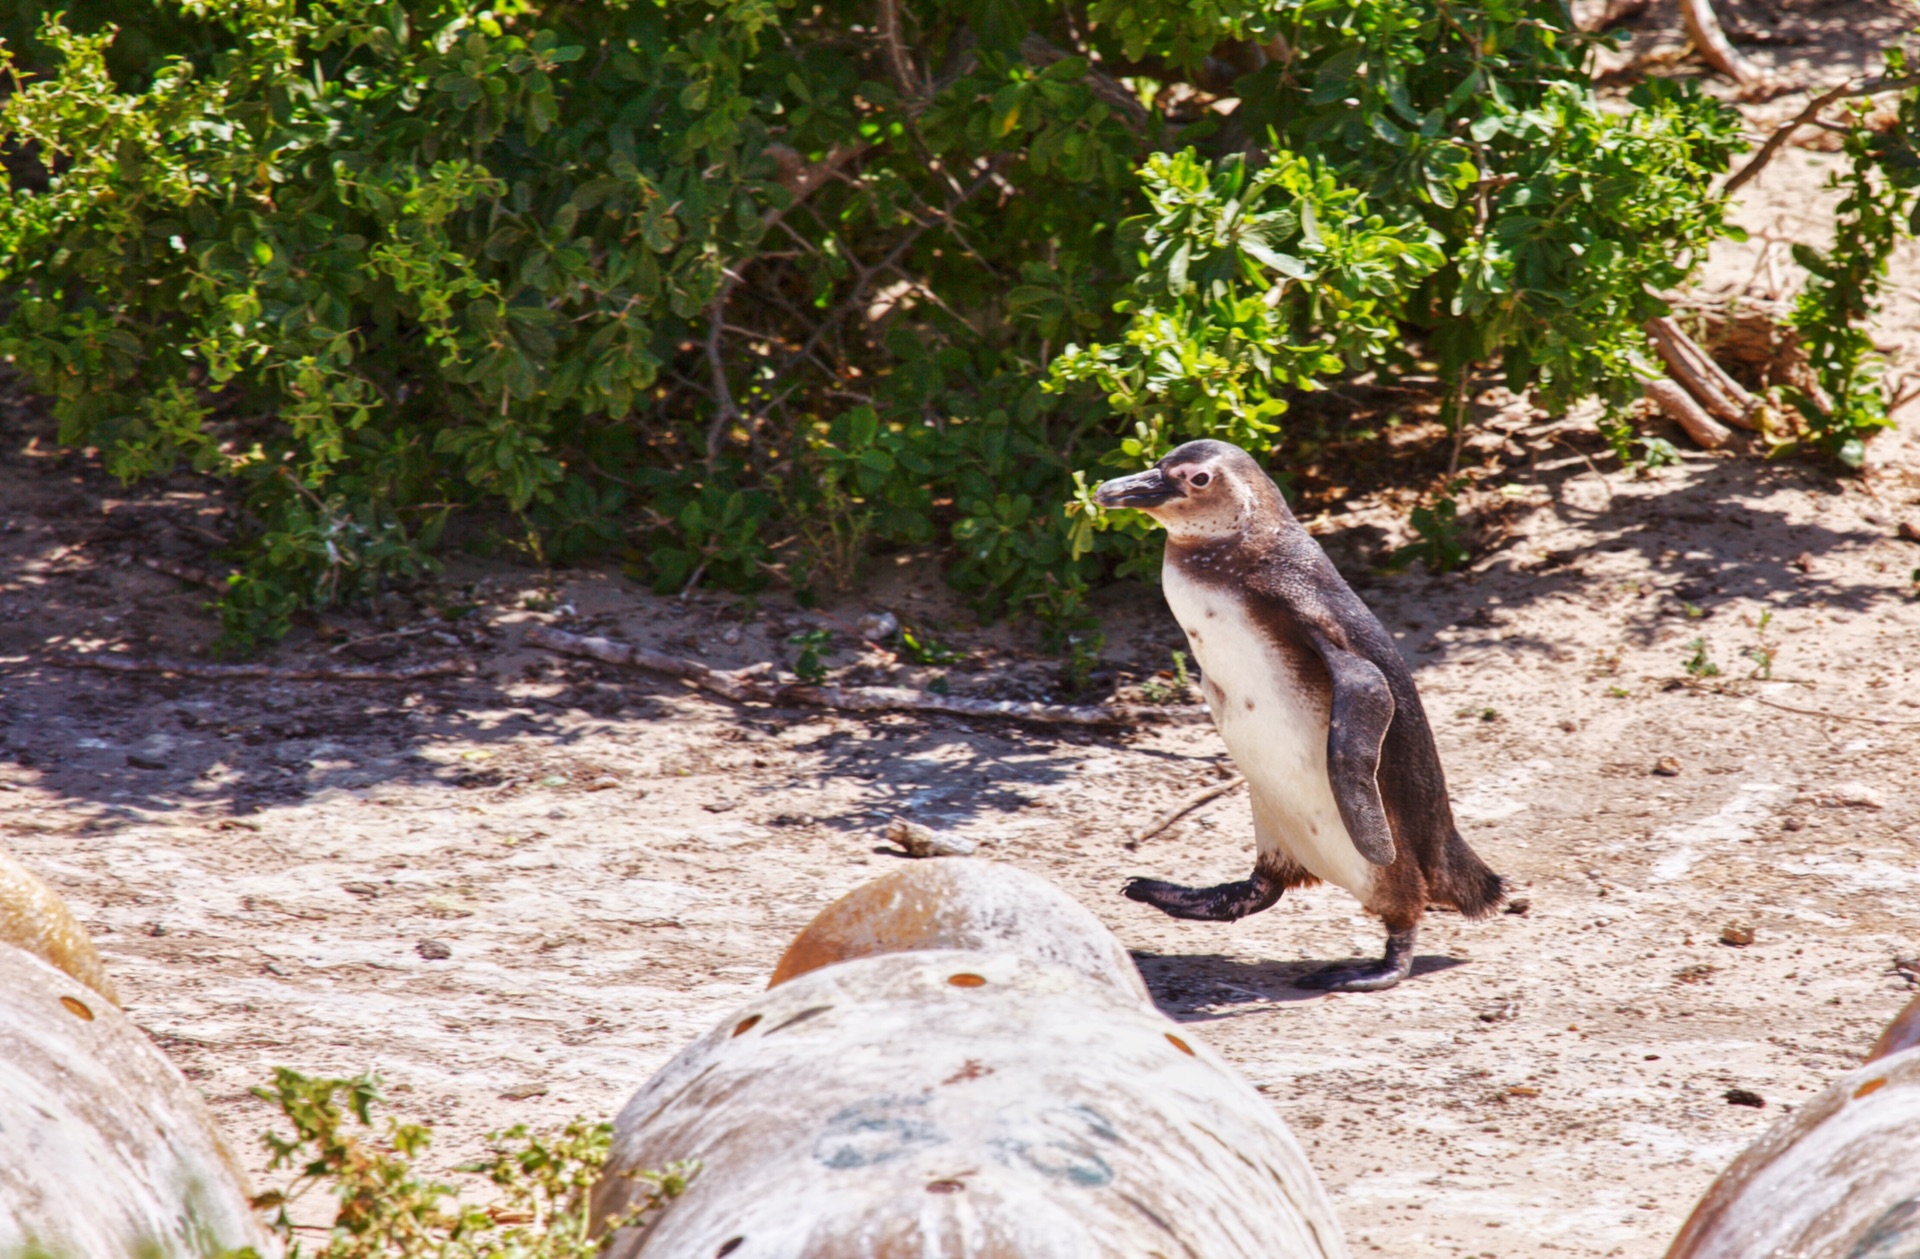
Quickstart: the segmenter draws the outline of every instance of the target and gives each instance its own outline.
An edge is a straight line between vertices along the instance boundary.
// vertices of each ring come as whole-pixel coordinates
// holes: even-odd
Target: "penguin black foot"
[[[1417,927],[1389,933],[1385,957],[1379,961],[1333,965],[1310,973],[1295,981],[1296,986],[1307,989],[1346,992],[1366,992],[1383,990],[1395,986],[1410,973]]]
[[[1206,888],[1191,888],[1158,880],[1139,878],[1131,879],[1122,890],[1127,898],[1153,906],[1172,917],[1186,920],[1230,922],[1269,908],[1279,900],[1285,888],[1280,882],[1257,870],[1247,879]]]

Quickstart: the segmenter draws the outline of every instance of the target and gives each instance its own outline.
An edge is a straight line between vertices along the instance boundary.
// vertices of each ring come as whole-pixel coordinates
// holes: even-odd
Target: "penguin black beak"
[[[1106,481],[1097,487],[1094,494],[1095,503],[1104,508],[1130,507],[1135,508],[1150,508],[1184,496],[1184,489],[1157,467],[1139,473]]]

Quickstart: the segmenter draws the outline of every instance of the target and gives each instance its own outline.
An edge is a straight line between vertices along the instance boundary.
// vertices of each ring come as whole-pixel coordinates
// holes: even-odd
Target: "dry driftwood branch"
[[[1754,417],[1760,402],[1719,366],[1707,352],[1691,339],[1672,317],[1659,317],[1648,321],[1645,329],[1672,375],[1709,413],[1728,424],[1750,431],[1758,429]]]
[[[435,677],[469,673],[471,665],[461,660],[443,660],[396,669],[376,669],[325,665],[283,666],[189,662],[150,661],[99,653],[63,653],[47,656],[45,661],[56,666],[93,669],[126,674],[173,675],[213,680],[262,679],[276,681],[401,682],[409,682]]]
[[[1755,701],[1763,705],[1791,713],[1824,718],[1837,721],[1850,721],[1894,727],[1920,727],[1920,721],[1906,721],[1863,714],[1847,714],[1790,705],[1754,695]]]
[[[1684,387],[1673,380],[1663,378],[1645,383],[1645,393],[1666,415],[1680,425],[1695,443],[1706,449],[1717,449],[1731,438],[1731,431],[1712,418]]]
[[[554,652],[676,677],[735,702],[819,707],[856,712],[904,711],[972,718],[995,718],[1044,724],[1123,725],[1204,721],[1206,710],[1200,706],[1059,705],[1018,701],[997,701],[937,695],[895,687],[842,687],[780,682],[766,678],[772,666],[764,663],[740,670],[718,670],[692,660],[655,653],[619,641],[536,625],[527,630],[526,643]]]
[[[1245,783],[1244,777],[1236,774],[1225,781],[1211,785],[1181,800],[1160,815],[1130,838],[1126,845],[1130,849],[1157,835],[1194,810],[1211,801],[1234,790]]]
[[[1757,82],[1764,76],[1733,47],[1713,10],[1710,0],[1679,0],[1682,17],[1690,39],[1708,65],[1744,87]]]
[[[138,562],[149,569],[185,582],[213,589],[224,589],[225,584],[201,569],[161,557],[144,556],[139,558]]]
[[[1843,98],[1866,96],[1920,85],[1920,75],[1897,78],[1884,77],[1865,80],[1850,80],[1815,97],[1795,117],[1778,127],[1741,169],[1731,176],[1721,190],[1721,197],[1729,196],[1757,176],[1800,127],[1816,123],[1819,113]]]

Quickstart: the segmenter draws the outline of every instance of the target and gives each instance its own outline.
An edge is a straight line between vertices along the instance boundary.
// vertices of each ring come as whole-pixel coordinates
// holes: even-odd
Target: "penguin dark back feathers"
[[[1250,879],[1199,890],[1142,878],[1129,883],[1125,894],[1183,919],[1230,920],[1270,907],[1287,888],[1327,880],[1347,888],[1389,928],[1387,956],[1379,963],[1334,967],[1302,981],[1321,987],[1363,991],[1390,986],[1409,972],[1418,920],[1430,903],[1450,906],[1473,918],[1489,914],[1503,898],[1502,881],[1465,845],[1454,824],[1441,763],[1410,672],[1390,636],[1288,509],[1278,487],[1250,455],[1232,444],[1210,440],[1186,443],[1144,472],[1106,482],[1095,493],[1101,506],[1143,509],[1167,529],[1162,587],[1202,670],[1205,695],[1223,739],[1249,782],[1259,853]]]

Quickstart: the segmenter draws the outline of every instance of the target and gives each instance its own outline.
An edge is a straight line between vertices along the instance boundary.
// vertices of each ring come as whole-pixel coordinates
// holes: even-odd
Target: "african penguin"
[[[1190,888],[1148,878],[1129,881],[1123,894],[1185,920],[1232,921],[1273,906],[1287,888],[1327,881],[1347,889],[1389,929],[1382,961],[1329,967],[1300,979],[1300,985],[1348,992],[1390,988],[1410,972],[1419,919],[1429,904],[1450,905],[1472,919],[1490,914],[1504,898],[1502,880],[1468,847],[1455,828],[1439,756],[1410,674],[1387,632],[1288,509],[1277,487],[1250,455],[1232,444],[1204,439],[1179,446],[1149,470],[1100,484],[1094,497],[1103,508],[1133,507],[1153,516],[1168,532],[1161,579],[1169,606],[1188,636],[1215,724],[1249,784],[1258,853],[1249,879],[1209,888]]]

